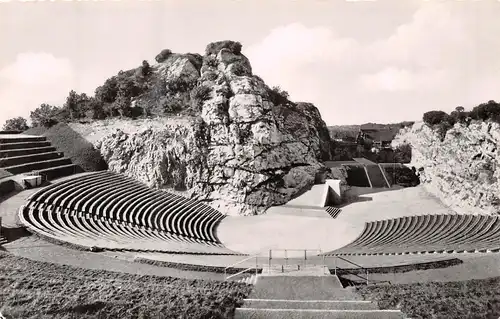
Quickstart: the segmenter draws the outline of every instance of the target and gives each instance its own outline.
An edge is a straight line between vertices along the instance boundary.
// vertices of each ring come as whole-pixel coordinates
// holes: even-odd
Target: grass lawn
[[[183,279],[168,277],[142,276],[99,270],[92,270],[29,260],[24,258],[17,257],[5,252],[0,252],[0,298],[2,302],[0,310],[6,318],[176,318],[194,319],[199,318],[231,318],[234,310],[251,291],[252,286],[241,283]]]
[[[358,288],[358,293],[362,295],[366,300],[378,301],[380,309],[391,309],[398,308],[412,318],[453,319],[498,319],[500,316],[500,277],[490,279],[474,280],[441,283],[435,282],[412,284],[390,285],[371,286]]]

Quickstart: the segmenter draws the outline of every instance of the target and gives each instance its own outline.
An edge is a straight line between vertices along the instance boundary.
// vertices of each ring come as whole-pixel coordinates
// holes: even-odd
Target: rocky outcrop
[[[441,142],[438,133],[422,122],[415,124],[410,128],[403,129],[393,142],[393,147],[408,142],[412,147],[412,160],[410,165],[420,171],[420,179],[427,189],[436,195],[446,204],[459,211],[468,212],[484,212],[492,214],[500,213],[499,185],[500,170],[499,166],[500,156],[499,152],[500,134],[500,127],[497,123],[477,122],[467,125],[458,123],[446,133],[445,139]]]
[[[194,103],[199,104],[199,114],[182,123],[166,125],[163,129],[156,126],[146,127],[139,132],[129,133],[119,129],[95,142],[111,170],[126,174],[155,187],[167,187],[187,193],[228,214],[255,214],[264,212],[268,207],[285,203],[317,182],[322,182],[330,172],[320,161],[329,159],[331,155],[331,142],[327,128],[317,108],[309,103],[293,103],[282,97],[276,98],[276,94],[260,78],[253,76],[250,61],[237,50],[230,50],[233,46],[213,45],[203,58],[203,63],[199,69],[190,59],[174,54],[158,65],[152,67],[158,77],[170,84],[180,77],[187,82],[197,79],[196,86],[191,94]]]

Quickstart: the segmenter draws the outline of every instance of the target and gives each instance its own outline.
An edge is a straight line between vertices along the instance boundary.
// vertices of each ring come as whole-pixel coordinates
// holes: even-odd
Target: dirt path
[[[135,263],[116,254],[114,259],[112,252],[104,254],[75,250],[47,242],[35,236],[28,237],[24,237],[3,245],[4,250],[17,256],[39,261],[49,262],[57,264],[69,265],[89,269],[104,270],[120,272],[132,274],[145,275],[168,276],[180,278],[223,280],[223,275],[219,274],[204,272],[185,271],[139,263]]]

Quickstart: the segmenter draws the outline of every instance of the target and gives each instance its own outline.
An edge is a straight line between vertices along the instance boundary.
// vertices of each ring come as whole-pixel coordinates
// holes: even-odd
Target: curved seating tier
[[[42,235],[88,247],[94,246],[112,250],[121,250],[221,254],[238,254],[223,246],[217,238],[215,230],[218,224],[225,216],[211,207],[190,199],[163,191],[153,190],[141,183],[125,176],[107,171],[102,171],[80,176],[50,185],[31,195],[26,204],[20,209],[19,216],[21,221],[32,230]]]
[[[325,255],[366,255],[399,254],[442,253],[481,252],[500,252],[500,216],[478,215],[441,214],[439,215],[429,215],[409,216],[386,220],[368,222],[360,236],[348,245],[328,253]]]

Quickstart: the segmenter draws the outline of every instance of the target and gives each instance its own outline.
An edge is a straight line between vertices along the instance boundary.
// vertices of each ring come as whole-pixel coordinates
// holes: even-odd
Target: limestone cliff
[[[437,133],[424,123],[416,123],[410,128],[403,129],[393,142],[393,146],[408,142],[412,147],[412,158],[411,165],[423,170],[420,174],[421,181],[430,191],[436,195],[446,204],[459,211],[466,212],[484,212],[492,214],[500,213],[499,186],[500,167],[498,166],[500,159],[499,149],[500,137],[500,127],[497,123],[477,122],[467,125],[458,123],[446,133],[445,139],[441,142]]]
[[[331,158],[331,142],[327,128],[317,108],[309,103],[293,103],[270,88],[258,77],[253,75],[250,63],[239,49],[221,43],[210,44],[201,64],[186,56],[173,54],[160,63],[152,66],[152,71],[157,83],[166,83],[168,90],[172,83],[192,83],[190,107],[197,112],[165,125],[144,125],[140,130],[129,131],[119,128],[94,141],[95,146],[100,150],[110,169],[131,176],[152,186],[161,188],[165,187],[187,192],[191,196],[204,201],[223,212],[230,214],[260,214],[269,206],[283,204],[326,177],[328,170],[320,161]],[[150,102],[152,94],[144,94],[133,101],[133,105],[144,105]]]

